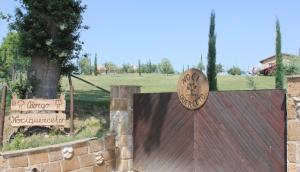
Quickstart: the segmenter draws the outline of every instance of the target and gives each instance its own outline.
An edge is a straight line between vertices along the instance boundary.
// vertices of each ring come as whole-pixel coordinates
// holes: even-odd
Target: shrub
[[[292,57],[291,60],[285,63],[284,62],[285,75],[291,75],[300,74],[300,57]]]
[[[227,71],[227,72],[232,75],[241,75],[242,73],[241,69],[238,67],[234,66]]]

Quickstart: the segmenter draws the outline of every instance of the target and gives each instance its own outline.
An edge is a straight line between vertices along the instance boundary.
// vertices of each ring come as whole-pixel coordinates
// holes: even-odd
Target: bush
[[[241,75],[242,73],[241,69],[238,67],[234,66],[227,71],[227,72],[232,75]]]
[[[16,93],[17,94],[19,98],[24,99],[26,98],[28,94],[32,93],[32,85],[25,77],[24,80],[21,74],[20,78],[15,81],[10,83],[10,85],[12,92]]]
[[[285,75],[291,75],[300,74],[300,57],[292,57],[291,60],[284,63],[284,67]]]

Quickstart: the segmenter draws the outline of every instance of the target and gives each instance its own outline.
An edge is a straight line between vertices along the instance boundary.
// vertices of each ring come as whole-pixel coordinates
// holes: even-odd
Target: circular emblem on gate
[[[186,71],[179,77],[177,88],[177,93],[180,101],[185,107],[191,110],[194,110],[200,108],[206,101],[208,97],[209,91],[209,86],[208,81],[206,77],[200,70],[196,69],[191,69]]]

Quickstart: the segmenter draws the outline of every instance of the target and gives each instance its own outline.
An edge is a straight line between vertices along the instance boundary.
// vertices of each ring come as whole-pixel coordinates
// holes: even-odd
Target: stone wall
[[[122,172],[132,171],[133,165],[133,94],[140,93],[140,86],[111,86],[110,120],[110,130],[116,134],[116,167],[115,171]]]
[[[0,171],[7,172],[63,172],[67,171],[78,172],[111,172],[115,165],[115,137],[113,134],[109,134],[103,138],[97,139],[98,138],[85,139],[67,143],[48,146],[36,148],[17,151],[13,151],[1,153],[0,160]]]
[[[296,172],[300,171],[300,76],[292,76],[287,78],[287,166],[288,172]]]

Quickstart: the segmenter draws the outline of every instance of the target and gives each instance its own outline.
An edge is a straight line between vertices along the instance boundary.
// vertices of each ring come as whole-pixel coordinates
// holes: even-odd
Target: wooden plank
[[[66,101],[63,99],[15,99],[13,98],[11,102],[11,111],[24,111],[22,112],[31,111],[65,111],[66,107]]]
[[[62,113],[33,113],[23,114],[17,113],[19,114],[12,114],[10,118],[11,125],[14,127],[23,126],[64,126],[65,124],[66,118],[66,114]]]
[[[2,98],[1,103],[0,118],[0,143],[1,147],[3,144],[3,140],[4,126],[5,119],[6,105],[6,98],[7,90],[7,86],[8,85],[4,84],[2,90]]]
[[[285,139],[286,125],[285,116],[286,112],[285,105],[285,91],[281,90],[261,90],[257,91],[228,91],[210,92],[207,102],[202,108],[192,111],[185,108],[181,105],[176,93],[152,94],[134,94],[134,158],[133,162],[134,170],[146,172],[160,171],[167,172],[242,172],[265,172],[269,171],[276,172],[284,172],[286,162]]]

